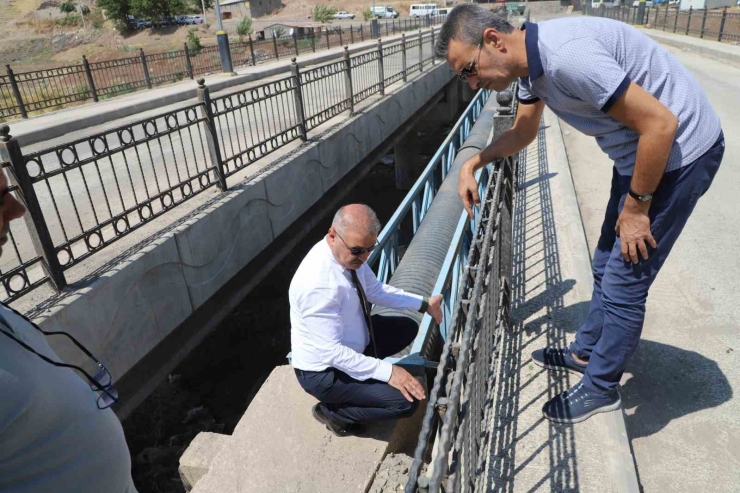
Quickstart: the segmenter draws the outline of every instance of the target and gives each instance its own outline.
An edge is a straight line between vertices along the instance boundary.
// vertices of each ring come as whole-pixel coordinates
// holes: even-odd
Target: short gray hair
[[[477,4],[469,3],[459,5],[452,9],[441,28],[435,47],[435,55],[440,58],[446,58],[448,54],[450,41],[454,39],[469,45],[477,46],[482,40],[482,35],[486,28],[492,28],[500,32],[507,34],[511,33],[514,28],[505,18]]]
[[[368,206],[364,204],[351,204],[353,205],[341,207],[336,213],[332,222],[332,228],[337,231],[344,232],[351,229],[359,232],[368,236],[377,236],[381,229],[381,224],[375,212]],[[349,211],[348,207],[359,207],[362,212],[358,215]]]

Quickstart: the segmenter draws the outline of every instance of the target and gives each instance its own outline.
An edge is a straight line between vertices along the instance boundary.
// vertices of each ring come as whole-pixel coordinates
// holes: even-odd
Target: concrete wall
[[[544,1],[532,1],[526,2],[526,8],[530,11],[531,15],[553,14],[563,12],[567,9],[567,5],[559,0],[546,0]]]
[[[250,10],[253,17],[259,17],[267,15],[281,8],[282,4],[281,0],[250,0],[249,3]]]
[[[452,79],[454,73],[444,64],[438,64],[423,75],[384,97],[358,115],[346,119],[321,140],[305,145],[257,177],[223,194],[200,213],[105,273],[92,285],[70,292],[36,319],[45,331],[64,330],[74,335],[107,365],[116,380],[120,378],[259,253],[349,171],[413,115]],[[56,344],[55,349],[65,361],[80,365],[87,359],[74,347]]]

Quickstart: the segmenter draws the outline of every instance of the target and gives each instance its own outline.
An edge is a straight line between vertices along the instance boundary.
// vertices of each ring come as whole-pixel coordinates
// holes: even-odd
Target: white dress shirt
[[[335,368],[358,380],[374,379],[386,382],[390,379],[392,368],[390,363],[362,354],[370,340],[358,293],[352,280],[350,271],[345,269],[335,258],[325,237],[314,246],[304,259],[293,277],[289,291],[291,327],[292,367],[306,371],[322,371],[329,367]],[[389,308],[416,310],[420,309],[423,297],[381,283],[366,263],[356,271],[369,302]]]

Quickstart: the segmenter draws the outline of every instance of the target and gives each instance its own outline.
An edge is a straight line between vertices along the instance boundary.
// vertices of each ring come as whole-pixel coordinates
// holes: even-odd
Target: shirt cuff
[[[386,361],[379,360],[379,364],[373,374],[372,378],[379,381],[386,382],[390,380],[392,372],[392,364]]]

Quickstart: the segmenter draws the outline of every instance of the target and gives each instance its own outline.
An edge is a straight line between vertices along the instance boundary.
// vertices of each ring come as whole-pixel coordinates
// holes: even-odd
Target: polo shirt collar
[[[529,75],[530,80],[534,80],[543,75],[544,71],[542,65],[538,44],[538,26],[536,23],[528,22],[524,22],[521,29],[525,31],[525,43]]]

